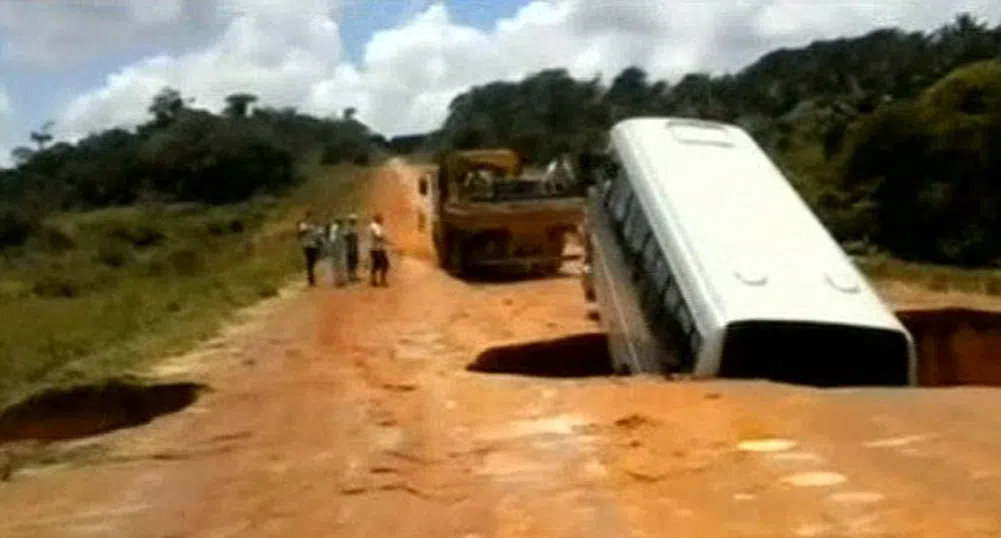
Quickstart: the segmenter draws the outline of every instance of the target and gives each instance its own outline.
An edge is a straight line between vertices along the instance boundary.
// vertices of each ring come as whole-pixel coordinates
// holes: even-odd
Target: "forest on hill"
[[[385,142],[356,119],[352,108],[335,118],[317,118],[289,108],[254,107],[257,97],[246,92],[229,95],[225,109],[218,114],[192,107],[179,90],[167,87],[154,97],[149,107],[150,120],[134,129],[115,128],[92,134],[75,143],[53,142],[49,124],[30,134],[34,147],[20,146],[12,152],[15,167],[0,171],[0,250],[15,251],[39,233],[47,216],[56,212],[92,210],[138,204],[188,203],[221,205],[243,202],[260,195],[280,195],[303,182],[302,165],[318,160],[324,164],[345,162],[366,163]]]
[[[55,142],[45,127],[31,134],[33,146],[14,150],[15,168],[0,171],[0,251],[13,252],[43,232],[45,217],[53,212],[87,210],[149,202],[191,202],[214,205],[242,202],[262,194],[279,195],[302,182],[302,163],[364,162],[388,148],[402,153],[488,146],[511,146],[537,163],[600,144],[609,126],[622,117],[641,115],[676,115],[718,119],[743,125],[772,155],[802,195],[841,241],[860,248],[883,251],[905,259],[971,266],[991,266],[1001,257],[1001,228],[995,208],[1001,200],[1001,187],[990,180],[1001,172],[1001,26],[994,27],[961,14],[952,22],[927,34],[886,28],[860,36],[813,42],[805,47],[772,51],[738,72],[714,76],[694,72],[674,81],[652,80],[644,70],[631,66],[610,79],[577,80],[564,69],[543,70],[519,81],[495,82],[471,88],[452,101],[441,129],[428,135],[396,137],[388,142],[358,121],[352,108],[334,118],[316,118],[288,109],[257,106],[255,95],[240,92],[227,98],[228,107],[217,115],[191,106],[178,90],[165,87],[149,106],[150,120],[134,129],[109,129],[73,143]]]
[[[1001,25],[993,27],[961,14],[951,23],[927,34],[887,28],[856,37],[814,42],[805,47],[772,51],[739,72],[716,76],[692,72],[676,81],[652,80],[642,68],[629,67],[607,82],[600,79],[578,80],[562,69],[543,70],[516,82],[495,82],[473,88],[453,99],[443,126],[424,141],[429,150],[498,146],[512,147],[536,162],[545,162],[560,154],[600,146],[609,126],[621,118],[639,115],[678,115],[722,120],[742,125],[766,148],[809,204],[842,241],[859,249],[884,251],[905,259],[971,266],[989,266],[1001,259],[1001,228],[997,209],[1001,196],[1001,86]]]

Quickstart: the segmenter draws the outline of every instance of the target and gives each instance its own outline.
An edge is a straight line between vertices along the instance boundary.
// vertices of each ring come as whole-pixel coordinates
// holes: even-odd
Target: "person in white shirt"
[[[347,256],[345,240],[345,228],[343,219],[338,218],[333,221],[328,230],[327,238],[328,254],[330,258],[331,270],[335,287],[341,287],[347,282]]]
[[[389,268],[388,247],[387,249],[388,239],[383,224],[383,220],[381,215],[377,214],[372,219],[369,229],[369,248],[371,260],[371,286],[388,286],[387,275]]]

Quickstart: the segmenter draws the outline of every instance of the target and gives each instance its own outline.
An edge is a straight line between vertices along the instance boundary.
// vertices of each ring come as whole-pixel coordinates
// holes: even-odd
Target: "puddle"
[[[769,455],[772,460],[778,461],[802,463],[820,463],[824,460],[819,455],[807,452],[781,452],[777,453],[772,453]]]
[[[847,480],[845,476],[838,473],[826,471],[809,471],[795,474],[784,477],[780,480],[784,483],[798,487],[826,487],[841,484]]]
[[[180,411],[195,402],[204,386],[193,383],[179,383],[148,385],[115,381],[100,385],[89,385],[42,393],[0,411],[0,443],[25,440],[55,441],[81,438],[145,424],[160,416]]]
[[[839,492],[831,494],[828,498],[834,502],[844,504],[871,504],[879,502],[886,498],[882,493],[873,491],[850,491],[848,492]]]
[[[485,437],[489,439],[500,440],[551,435],[566,436],[577,436],[581,428],[591,423],[582,418],[571,415],[559,415],[556,416],[512,422],[501,428],[489,432]]]
[[[797,442],[793,440],[787,439],[770,438],[768,439],[756,439],[741,441],[737,446],[739,450],[750,452],[769,452],[767,453],[786,451],[791,449],[797,446]]]
[[[502,453],[489,454],[479,469],[479,473],[503,481],[520,481],[537,480],[548,474],[556,472],[560,466],[550,462],[544,462],[524,456]]]
[[[920,435],[912,435],[889,438],[875,440],[864,443],[863,446],[870,448],[896,448],[903,447],[933,438],[931,435],[922,434]]]

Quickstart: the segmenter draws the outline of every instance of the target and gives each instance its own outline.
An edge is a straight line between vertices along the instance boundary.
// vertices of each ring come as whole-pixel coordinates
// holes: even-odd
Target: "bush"
[[[81,278],[72,276],[68,273],[54,272],[42,276],[32,284],[32,294],[41,298],[73,298],[79,296],[90,287]]]
[[[98,245],[96,256],[97,261],[103,265],[114,268],[119,268],[129,264],[134,259],[134,253],[131,247],[118,241],[105,241]]]
[[[39,216],[21,208],[10,205],[4,205],[0,207],[0,247],[20,246],[24,244],[32,234],[36,232],[40,226],[41,220]]]
[[[219,218],[210,220],[204,225],[208,234],[216,236],[230,234],[238,234],[246,231],[246,225],[243,219],[236,217],[231,218]]]
[[[203,254],[199,251],[192,248],[182,248],[169,253],[167,259],[169,266],[176,275],[183,276],[193,276],[198,274],[204,270],[205,266],[205,260]]]
[[[47,250],[55,252],[64,252],[71,249],[75,246],[76,242],[71,232],[62,226],[54,223],[44,223],[38,233],[41,246]]]
[[[155,223],[143,220],[136,222],[129,222],[121,221],[114,224],[109,231],[109,236],[114,239],[131,245],[138,248],[145,248],[162,244],[166,238],[166,234]]]

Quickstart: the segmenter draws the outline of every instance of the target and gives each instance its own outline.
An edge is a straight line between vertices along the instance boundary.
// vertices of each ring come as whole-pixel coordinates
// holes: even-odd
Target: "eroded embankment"
[[[963,385],[1001,386],[1001,312],[963,308],[946,308],[942,309],[913,309],[897,311],[897,315],[912,334],[918,353],[918,381],[920,385],[933,387]]]
[[[182,410],[194,402],[204,387],[194,383],[179,383],[146,385],[116,381],[98,385],[89,385],[41,393],[0,411],[0,443],[27,440],[56,441],[80,438],[145,424],[157,417]]]

